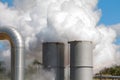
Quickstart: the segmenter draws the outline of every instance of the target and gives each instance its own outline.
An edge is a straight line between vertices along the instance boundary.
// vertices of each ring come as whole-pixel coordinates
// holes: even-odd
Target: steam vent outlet
[[[10,42],[11,48],[11,80],[24,80],[24,44],[23,40],[21,36],[17,30],[11,27],[0,27],[0,40],[8,40]]]
[[[92,70],[93,66],[92,59],[92,52],[93,48],[92,50],[93,46],[92,48],[92,42],[88,41],[71,41],[70,43],[69,41],[70,47],[70,80],[92,80],[92,75],[93,77],[92,73],[93,74]]]
[[[64,80],[64,44],[63,43],[53,42],[45,42],[47,43],[43,43],[43,61],[44,69],[49,70],[54,70],[55,78],[54,80]]]

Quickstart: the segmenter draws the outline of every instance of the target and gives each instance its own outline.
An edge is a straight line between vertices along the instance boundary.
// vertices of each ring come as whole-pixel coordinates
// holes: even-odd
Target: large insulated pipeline
[[[88,41],[73,41],[69,42],[70,44],[70,80],[92,80],[93,72],[92,74],[92,69],[93,65],[92,62],[92,52],[93,48],[92,50],[93,46],[92,48],[92,42]]]
[[[17,32],[14,28],[10,27],[0,27],[0,40],[8,40],[10,42],[11,48],[11,80],[24,80],[24,43],[22,38],[18,31]]]
[[[45,42],[47,43],[43,43],[43,64],[45,69],[48,70],[54,70],[55,78],[54,80],[64,80],[64,44],[63,43],[51,42]]]

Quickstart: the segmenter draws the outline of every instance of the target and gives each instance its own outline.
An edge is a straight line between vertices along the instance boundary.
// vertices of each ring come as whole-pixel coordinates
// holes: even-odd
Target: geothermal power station
[[[70,45],[70,80],[92,80],[92,70],[93,66],[92,61],[92,51],[93,49],[92,42],[88,41],[71,41],[67,43]],[[0,30],[0,39],[3,40],[9,40],[9,41],[11,45],[11,71],[12,75],[11,76],[11,80],[24,80],[25,73],[24,68],[24,54],[25,56],[24,49],[24,41],[19,33],[19,32],[14,29],[10,27],[1,27]],[[41,45],[43,45],[43,63],[44,69],[49,70],[53,70],[55,74],[55,80],[64,80],[64,67],[65,69],[64,63],[65,47],[64,43],[56,42],[45,42]]]

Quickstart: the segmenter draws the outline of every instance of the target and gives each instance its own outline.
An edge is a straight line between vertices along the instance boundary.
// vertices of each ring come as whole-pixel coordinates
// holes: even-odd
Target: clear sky
[[[13,0],[0,0],[1,2],[6,3],[7,2],[9,6],[12,6],[13,4]]]
[[[101,9],[102,13],[102,14],[99,24],[111,25],[120,23],[120,0],[99,0],[98,7],[99,8]]]

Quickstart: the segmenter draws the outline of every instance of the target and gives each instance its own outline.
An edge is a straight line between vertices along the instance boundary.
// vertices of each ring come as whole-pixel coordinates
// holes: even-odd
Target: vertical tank
[[[43,43],[43,64],[45,69],[48,70],[54,70],[55,76],[55,80],[64,80],[64,44],[63,43],[53,42],[46,42],[48,43]]]
[[[88,41],[73,41],[69,42],[70,44],[70,80],[92,80],[92,75],[93,77],[92,72],[93,74],[92,69],[93,65],[92,60],[92,52],[93,48],[92,50],[93,46],[92,48],[92,42]]]

